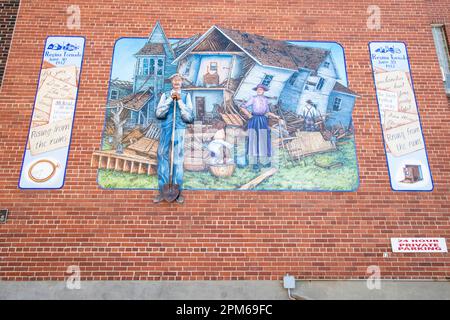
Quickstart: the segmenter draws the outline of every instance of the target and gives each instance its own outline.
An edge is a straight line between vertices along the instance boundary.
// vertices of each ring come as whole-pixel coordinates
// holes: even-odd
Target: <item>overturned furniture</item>
[[[403,170],[405,177],[401,182],[406,183],[415,183],[423,180],[423,176],[421,166],[419,165],[410,165],[406,164],[403,169]]]
[[[297,131],[294,137],[290,141],[286,143],[286,148],[289,154],[292,159],[297,160],[309,155],[336,150],[335,145],[330,141],[325,140],[320,132]]]

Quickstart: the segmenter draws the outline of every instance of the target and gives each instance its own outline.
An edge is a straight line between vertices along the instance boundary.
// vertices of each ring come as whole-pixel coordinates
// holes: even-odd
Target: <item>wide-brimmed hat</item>
[[[168,80],[171,80],[176,77],[180,77],[182,79],[184,78],[180,75],[182,74],[176,73],[172,74],[169,78],[168,76]]]
[[[252,89],[255,91],[257,91],[257,89],[261,88],[265,91],[269,91],[269,88],[266,86],[262,84],[258,84],[255,88]]]

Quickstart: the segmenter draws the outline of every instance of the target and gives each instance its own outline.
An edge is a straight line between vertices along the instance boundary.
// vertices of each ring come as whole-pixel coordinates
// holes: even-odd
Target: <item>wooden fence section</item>
[[[94,151],[92,155],[91,162],[91,167],[102,169],[107,169],[131,173],[152,175],[156,174],[156,167],[157,163],[156,160],[151,159],[137,155],[123,154],[118,154],[113,150],[106,151]]]

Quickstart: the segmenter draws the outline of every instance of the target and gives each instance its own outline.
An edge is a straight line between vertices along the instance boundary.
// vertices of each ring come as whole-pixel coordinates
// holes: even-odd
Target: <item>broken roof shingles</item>
[[[172,45],[172,50],[173,48],[176,57],[178,57],[180,55],[196,41],[200,36],[201,35],[197,34],[187,39],[184,39],[180,40]]]
[[[149,88],[148,90],[141,92],[131,94],[122,98],[118,100],[115,100],[110,103],[110,108],[115,108],[120,107],[123,103],[123,107],[130,110],[135,111],[140,111],[144,106],[150,99],[152,95],[151,91]]]
[[[115,79],[111,81],[111,84],[117,87],[128,90],[132,90],[133,86],[133,82]]]
[[[142,55],[165,55],[165,51],[164,46],[162,43],[155,43],[147,42],[136,54],[137,56]]]
[[[246,33],[217,26],[217,28],[234,41],[262,64],[268,66],[273,66],[295,70],[302,68],[306,68],[312,70],[317,70],[323,61],[329,53],[329,50],[293,45],[285,41],[269,39],[263,36]]]
[[[286,46],[289,52],[297,67],[298,68],[304,68],[317,71],[322,63],[331,51],[323,49],[318,48],[314,48],[290,44]]]

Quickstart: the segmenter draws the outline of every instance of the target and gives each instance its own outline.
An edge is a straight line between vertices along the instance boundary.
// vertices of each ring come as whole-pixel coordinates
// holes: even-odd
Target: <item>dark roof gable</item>
[[[139,50],[136,54],[137,56],[142,55],[163,55],[167,54],[165,52],[164,45],[161,43],[155,43],[147,42],[144,46],[144,47]]]
[[[358,94],[354,92],[347,87],[338,82],[336,82],[334,87],[333,90],[334,91],[343,93],[355,96],[358,96]]]

